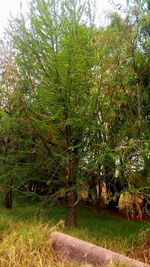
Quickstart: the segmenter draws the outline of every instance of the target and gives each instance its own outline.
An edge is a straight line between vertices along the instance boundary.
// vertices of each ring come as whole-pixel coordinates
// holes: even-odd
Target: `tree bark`
[[[94,191],[95,191],[95,195],[94,204],[96,210],[99,211],[101,207],[101,191],[100,193],[101,190],[100,185],[100,181],[96,181]]]
[[[76,146],[79,142],[79,138],[75,138],[73,142],[71,139],[71,128],[70,126],[66,126],[65,128],[66,140],[66,146],[68,153],[68,157],[65,168],[66,175],[65,176],[66,180],[67,200],[68,215],[66,221],[66,225],[70,227],[76,227],[77,223],[77,205],[76,201],[77,201],[76,182],[76,176],[77,176],[79,160],[78,149]],[[70,148],[70,147],[74,147],[75,148]]]
[[[4,201],[5,206],[7,209],[11,209],[12,207],[13,197],[12,190],[10,190],[6,192],[5,195],[5,203]]]
[[[77,225],[77,206],[75,202],[76,202],[77,196],[76,190],[74,190],[68,193],[68,214],[66,222],[66,226],[72,227],[76,227]]]
[[[70,159],[68,163],[68,173],[67,190],[67,198],[68,216],[66,221],[66,225],[70,227],[76,227],[77,223],[77,205],[76,200],[77,202],[76,182],[76,178],[78,167],[78,154],[76,149],[70,153]]]
[[[77,199],[76,182],[76,177],[78,169],[78,161],[79,163],[78,154],[78,150],[76,149],[72,150],[74,151],[70,151],[69,155],[69,159],[67,165],[67,173],[68,171],[67,179],[66,184],[67,182],[66,190],[67,188],[67,199],[68,215],[66,221],[66,225],[70,227],[76,227],[77,223],[77,202],[76,204]]]

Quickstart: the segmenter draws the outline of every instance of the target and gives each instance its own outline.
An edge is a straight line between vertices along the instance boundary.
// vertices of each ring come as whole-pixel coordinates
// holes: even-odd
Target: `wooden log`
[[[150,266],[146,264],[136,260],[132,259],[120,254],[107,249],[102,248],[92,244],[73,237],[59,232],[52,232],[51,234],[52,242],[52,246],[54,250],[55,255],[59,258],[57,259],[61,261],[66,261],[76,262],[82,264],[86,263],[91,265],[95,267],[107,267],[110,262],[119,263],[123,263],[125,266],[130,267],[146,267]]]

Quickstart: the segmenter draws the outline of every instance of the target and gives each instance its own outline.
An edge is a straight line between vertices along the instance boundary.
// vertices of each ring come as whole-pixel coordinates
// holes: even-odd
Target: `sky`
[[[8,18],[10,17],[10,12],[13,16],[17,16],[18,12],[19,14],[20,7],[23,13],[27,11],[27,2],[30,0],[0,0],[0,34],[1,36],[3,32],[5,27],[6,27],[8,22]],[[111,10],[111,4],[109,3],[113,1],[111,0],[96,0],[97,2],[97,10],[99,14],[99,18],[97,20],[98,23],[102,23],[104,24],[106,20],[105,18],[108,11]],[[114,3],[117,4],[121,4],[125,6],[126,0],[113,0]]]

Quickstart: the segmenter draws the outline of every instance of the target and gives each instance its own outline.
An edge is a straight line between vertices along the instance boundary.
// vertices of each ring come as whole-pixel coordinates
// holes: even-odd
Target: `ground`
[[[149,249],[150,239],[150,222],[129,221],[112,213],[112,214],[105,211],[97,212],[92,209],[79,207],[78,214],[78,227],[74,229],[65,228],[63,222],[66,216],[66,209],[59,205],[51,206],[50,203],[44,204],[36,199],[35,200],[22,197],[16,199],[13,210],[5,210],[1,204],[0,211],[0,267],[27,267],[25,266],[33,267],[50,267],[48,266],[57,267],[66,267],[61,263],[59,263],[52,257],[51,248],[50,232],[54,230],[58,230],[95,244],[131,257],[150,263]]]

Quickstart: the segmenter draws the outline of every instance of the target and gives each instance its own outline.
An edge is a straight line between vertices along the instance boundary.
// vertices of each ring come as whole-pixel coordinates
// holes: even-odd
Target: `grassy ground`
[[[49,267],[66,267],[66,264],[59,263],[52,257],[51,250],[51,241],[49,237],[51,230],[57,230],[74,236],[120,253],[127,255],[129,251],[133,250],[142,238],[150,232],[150,223],[130,222],[116,217],[112,217],[106,213],[98,213],[89,209],[80,208],[78,212],[78,227],[72,230],[63,227],[63,224],[57,223],[65,218],[66,214],[66,209],[60,206],[55,207],[47,206],[43,206],[41,202],[31,200],[29,206],[29,201],[22,197],[19,197],[15,203],[13,210],[7,210],[0,206],[0,266],[3,267]],[[67,267],[76,266],[67,264]]]

